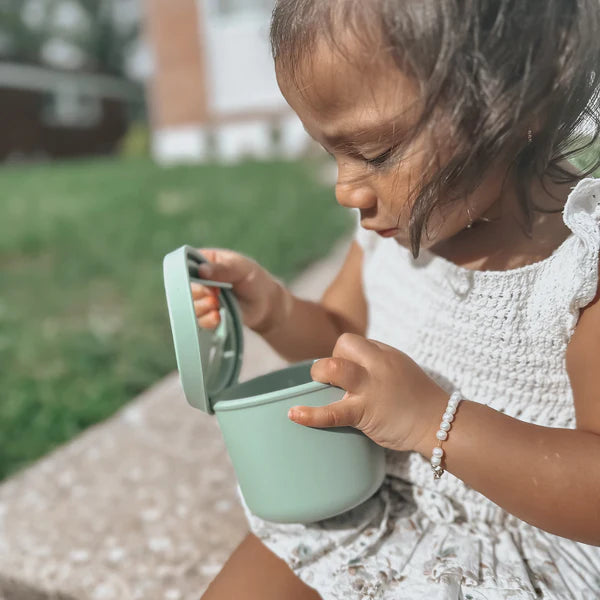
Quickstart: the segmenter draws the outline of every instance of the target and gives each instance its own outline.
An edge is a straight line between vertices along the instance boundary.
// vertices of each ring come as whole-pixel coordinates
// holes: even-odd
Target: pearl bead
[[[440,442],[446,440],[448,437],[448,432],[451,428],[451,424],[455,417],[454,417],[459,403],[462,399],[460,392],[456,391],[451,395],[444,413],[440,424],[440,428],[436,433],[436,437]],[[442,457],[444,454],[444,450],[440,447],[441,444],[432,449],[432,456],[430,461],[434,474],[434,479],[439,479],[444,472],[444,470],[441,466]]]

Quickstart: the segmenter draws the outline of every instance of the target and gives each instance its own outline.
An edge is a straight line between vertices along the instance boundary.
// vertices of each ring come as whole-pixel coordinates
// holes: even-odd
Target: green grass
[[[351,229],[352,217],[336,204],[331,187],[317,182],[312,165],[285,163],[247,163],[233,167],[214,166],[161,169],[146,160],[115,161],[109,160],[30,167],[7,167],[0,170],[0,424],[0,478],[20,468],[92,424],[107,417],[166,373],[176,368],[162,281],[162,257],[181,244],[228,247],[252,256],[273,273],[287,281],[317,257],[324,255],[340,235]]]

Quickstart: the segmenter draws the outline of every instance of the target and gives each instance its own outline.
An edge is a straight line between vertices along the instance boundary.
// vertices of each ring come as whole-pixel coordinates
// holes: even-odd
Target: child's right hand
[[[260,333],[267,329],[273,320],[274,309],[278,299],[281,285],[272,275],[255,261],[239,253],[225,249],[198,248],[209,264],[199,267],[198,278],[231,283],[242,314],[244,324]],[[219,299],[220,289],[215,287],[210,288],[192,281],[191,288],[195,311],[200,328],[215,329],[220,322],[219,308],[220,304]]]

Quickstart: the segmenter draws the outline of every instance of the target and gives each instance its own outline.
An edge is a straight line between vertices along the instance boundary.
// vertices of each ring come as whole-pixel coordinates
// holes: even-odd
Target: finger
[[[399,353],[403,356],[405,361],[412,364],[416,364],[412,358],[405,353],[392,346],[386,344],[375,340],[370,339],[368,340],[373,346],[379,350],[387,352],[392,351],[395,353]]]
[[[208,313],[197,319],[198,324],[201,328],[208,329],[215,329],[220,323],[220,315],[218,311],[212,311]]]
[[[333,385],[350,392],[356,393],[367,380],[368,374],[365,368],[358,364],[350,360],[338,357],[331,357],[318,360],[311,366],[311,377],[316,381]]]
[[[247,265],[244,264],[243,256],[236,252],[224,249],[199,249],[209,263],[204,263],[198,267],[198,273],[201,278],[210,279],[221,282],[225,282],[234,284],[245,278],[247,274]]]
[[[192,294],[193,299],[196,300],[206,296],[213,296],[218,297],[220,293],[220,288],[216,287],[209,287],[195,282],[191,282],[190,286]]]
[[[206,260],[210,262],[214,262],[216,254],[216,253],[220,250],[216,248],[212,248],[208,247],[210,248],[197,248],[198,252],[199,252],[203,255]]]
[[[371,343],[374,346],[382,350],[389,351],[389,350],[393,350],[397,351],[397,348],[395,348],[391,346],[376,340],[370,339],[370,337],[367,341]]]
[[[202,298],[193,302],[195,314],[199,318],[208,313],[212,311],[218,311],[219,307],[219,300],[213,296],[206,296]]]
[[[367,366],[374,356],[374,351],[378,351],[379,347],[370,340],[362,336],[350,333],[343,333],[337,340],[332,353],[332,357],[337,357],[349,360],[361,365]]]
[[[306,426],[319,428],[340,427],[349,426],[353,427],[358,425],[361,421],[363,410],[363,404],[345,396],[340,400],[322,407],[314,407],[302,406],[292,407],[288,412],[288,418],[296,423]]]

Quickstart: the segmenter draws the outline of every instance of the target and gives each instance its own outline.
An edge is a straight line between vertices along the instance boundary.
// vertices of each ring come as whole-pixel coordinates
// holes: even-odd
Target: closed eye
[[[372,166],[380,166],[384,164],[390,157],[394,151],[394,147],[392,147],[387,150],[381,154],[373,158],[369,159],[364,159],[366,163]]]

